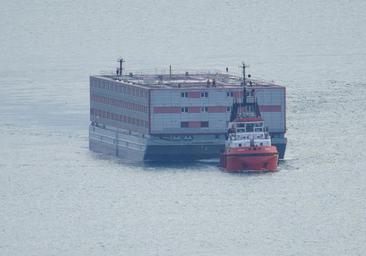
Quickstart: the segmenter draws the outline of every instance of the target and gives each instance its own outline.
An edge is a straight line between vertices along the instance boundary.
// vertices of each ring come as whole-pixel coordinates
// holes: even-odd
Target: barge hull
[[[143,138],[142,136],[127,134],[123,132],[115,131],[93,126],[90,126],[89,133],[89,148],[91,151],[108,155],[114,156],[131,161],[136,162],[142,161],[161,162],[194,161],[204,159],[218,159],[221,152],[223,152],[225,148],[225,143],[224,139],[217,139],[213,144],[212,139],[202,142],[202,138],[200,144],[193,144],[194,142],[184,144],[163,144],[163,142],[154,138]],[[276,146],[279,153],[279,158],[282,159],[285,153],[286,145],[286,141],[272,145]],[[225,138],[223,136],[219,138]]]

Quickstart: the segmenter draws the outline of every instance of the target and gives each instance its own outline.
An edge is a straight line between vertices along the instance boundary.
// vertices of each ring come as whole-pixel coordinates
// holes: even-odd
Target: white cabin
[[[243,118],[233,122],[229,123],[229,129],[228,138],[226,143],[226,147],[232,148],[245,147],[252,147],[271,146],[271,139],[267,129],[264,125],[263,119],[257,118],[246,118],[248,119]]]

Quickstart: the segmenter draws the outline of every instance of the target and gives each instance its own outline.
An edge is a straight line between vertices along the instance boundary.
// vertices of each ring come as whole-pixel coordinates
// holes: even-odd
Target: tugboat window
[[[246,131],[249,132],[253,132],[253,124],[247,124],[246,127]]]

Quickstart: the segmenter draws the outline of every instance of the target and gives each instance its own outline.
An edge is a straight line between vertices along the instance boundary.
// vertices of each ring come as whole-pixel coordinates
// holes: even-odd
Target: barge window
[[[234,95],[232,91],[231,92],[229,91],[226,93],[227,97],[233,97]]]
[[[189,122],[181,122],[181,128],[188,128],[189,126]]]
[[[207,121],[201,121],[201,122],[200,126],[203,127],[209,127],[209,122]]]
[[[229,97],[230,96],[230,92],[226,92],[226,96]]]

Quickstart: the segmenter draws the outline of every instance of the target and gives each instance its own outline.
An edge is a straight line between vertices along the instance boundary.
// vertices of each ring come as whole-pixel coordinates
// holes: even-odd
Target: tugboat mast
[[[242,63],[242,67],[243,79],[243,91],[242,102],[242,106],[245,106],[247,102],[246,97],[247,96],[246,93],[246,68],[250,66],[246,65],[243,61]]]
[[[243,78],[242,87],[243,85],[243,94],[241,102],[239,101],[238,103],[234,98],[233,103],[231,110],[230,118],[230,122],[234,121],[237,116],[238,112],[238,110],[240,106],[245,107],[247,106],[246,91],[246,79],[245,81],[246,73],[246,68],[248,67],[250,67],[243,62],[242,61],[242,65],[240,67],[242,68]]]

